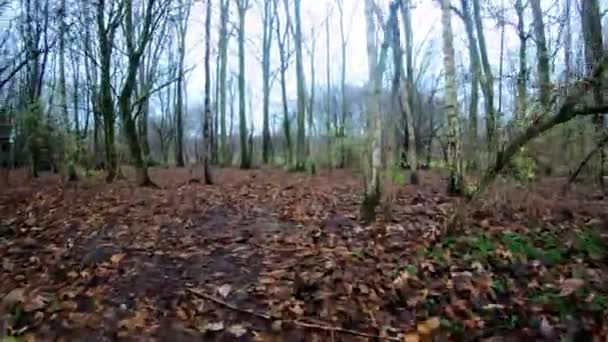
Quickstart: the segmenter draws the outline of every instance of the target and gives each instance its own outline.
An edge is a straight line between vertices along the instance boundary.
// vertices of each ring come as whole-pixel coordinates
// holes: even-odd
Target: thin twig
[[[335,333],[339,333],[375,339],[391,341],[401,341],[400,338],[375,335],[357,331],[323,324],[311,323],[300,320],[291,320],[287,322],[299,327],[329,332],[333,335]],[[254,311],[252,310],[240,308],[217,298],[200,290],[189,288],[188,291],[195,295],[208,300],[235,311],[247,314],[267,320],[276,320],[271,315]]]

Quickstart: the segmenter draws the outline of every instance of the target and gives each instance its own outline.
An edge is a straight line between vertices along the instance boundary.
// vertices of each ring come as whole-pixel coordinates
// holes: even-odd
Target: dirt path
[[[123,182],[111,185],[88,180],[77,185],[62,185],[50,176],[30,186],[12,189],[0,195],[2,272],[0,276],[0,293],[3,297],[1,332],[47,340],[111,341],[120,339],[133,340],[194,341],[206,340],[229,341],[354,341],[367,339],[349,334],[302,326],[312,324],[351,330],[367,334],[399,338],[399,334],[418,330],[420,322],[445,311],[454,295],[442,276],[446,271],[450,280],[459,266],[450,267],[433,259],[421,260],[421,255],[432,249],[454,202],[440,193],[441,183],[433,173],[425,176],[425,185],[418,189],[406,186],[395,192],[392,221],[364,227],[357,219],[360,179],[341,170],[312,176],[269,170],[248,171],[222,170],[216,186],[188,184],[188,170],[154,170],[153,177],[163,189],[158,190],[135,188]],[[604,202],[592,202],[581,215],[575,207],[566,214],[555,208],[539,213],[564,222],[587,221]],[[490,217],[479,207],[478,225],[497,226],[504,214],[516,223],[518,214],[505,211]],[[405,270],[410,270],[412,282],[406,290],[399,286]],[[438,305],[430,306],[423,302],[432,297]]]

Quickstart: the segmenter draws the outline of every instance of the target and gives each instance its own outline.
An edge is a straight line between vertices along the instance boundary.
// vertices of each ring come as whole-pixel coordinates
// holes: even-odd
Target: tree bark
[[[460,16],[464,24],[468,42],[471,79],[471,93],[469,101],[469,111],[468,116],[469,122],[467,138],[468,138],[468,143],[466,147],[466,155],[468,163],[468,168],[474,170],[478,168],[479,164],[478,154],[476,150],[478,139],[478,114],[479,92],[480,76],[482,73],[478,46],[477,39],[475,35],[475,29],[470,10],[469,0],[461,0],[461,11]]]
[[[474,18],[476,26],[479,46],[483,71],[482,91],[485,99],[484,103],[486,115],[486,126],[487,138],[490,155],[493,155],[497,150],[498,139],[497,134],[498,130],[496,117],[494,107],[494,79],[487,51],[485,36],[481,14],[481,7],[478,0],[472,0],[473,6]]]
[[[211,116],[211,103],[210,99],[211,95],[211,79],[210,75],[211,71],[210,64],[211,18],[212,0],[207,0],[205,31],[205,91],[204,107],[203,128],[203,172],[205,184],[209,185],[213,184],[213,182],[210,170],[211,148],[211,137],[210,126],[212,117]]]
[[[582,1],[581,16],[582,27],[585,50],[585,63],[588,67],[586,71],[586,75],[591,75],[593,71],[592,66],[600,62],[607,55],[603,48],[601,18],[598,1],[596,0],[586,0]],[[596,173],[596,179],[602,191],[605,191],[604,176],[604,169],[606,156],[605,149],[601,147],[599,151],[597,160],[595,162],[594,169]],[[599,113],[592,118],[595,129],[595,139],[598,146],[604,146],[601,143],[603,132],[606,128],[604,115]],[[594,84],[592,89],[593,95],[593,101],[596,106],[603,106],[603,92],[605,92],[605,81],[600,80]]]
[[[295,34],[294,38],[295,42],[296,60],[297,94],[297,130],[296,153],[296,170],[300,171],[304,171],[306,167],[306,125],[305,121],[306,113],[306,90],[305,86],[304,73],[302,49],[302,28],[300,10],[300,4],[301,0],[294,0],[295,24]]]
[[[247,132],[246,111],[245,94],[246,90],[245,85],[245,16],[249,4],[249,0],[237,0],[239,20],[238,44],[239,66],[238,84],[239,86],[239,121],[240,143],[241,161],[239,166],[243,169],[249,169],[251,166],[250,156],[248,155],[247,140]]]
[[[107,164],[107,172],[106,181],[111,182],[116,178],[117,172],[117,158],[116,149],[114,141],[115,135],[115,122],[114,105],[112,97],[111,68],[111,60],[115,34],[116,30],[119,25],[116,14],[112,17],[108,18],[107,25],[105,21],[105,0],[99,0],[97,7],[97,13],[96,17],[99,43],[100,74],[99,95],[99,111],[103,117],[106,160]]]
[[[273,23],[274,18],[272,6],[273,2],[269,0],[265,0],[263,3],[263,33],[262,50],[263,100],[263,130],[262,134],[263,142],[262,150],[263,160],[264,164],[269,164],[271,153],[271,140],[269,122],[270,81],[270,62],[272,41]]]
[[[227,28],[230,10],[230,0],[221,0],[220,19],[219,55],[220,60],[219,83],[220,94],[219,99],[219,112],[220,121],[219,125],[220,135],[220,163],[223,165],[229,164],[231,160],[229,153],[229,148],[227,140],[226,121],[226,90],[227,66],[228,56],[227,52],[229,36]]]
[[[446,102],[447,122],[448,120],[447,143],[448,166],[449,174],[447,191],[451,194],[462,194],[464,190],[464,180],[462,172],[461,149],[459,134],[459,123],[457,109],[456,73],[454,59],[454,51],[450,7],[450,0],[442,0],[443,53],[444,57],[445,79]]]
[[[414,88],[406,79],[402,68],[403,56],[401,45],[400,30],[398,20],[395,19],[393,28],[387,28],[393,30],[392,44],[392,48],[394,60],[394,74],[392,94],[397,101],[398,106],[403,118],[403,126],[408,140],[407,143],[408,163],[411,171],[410,178],[410,182],[415,185],[419,183],[417,172],[418,167],[416,145],[416,141],[414,129],[414,123],[411,104],[411,94],[410,90]],[[406,65],[411,62],[411,56],[406,57]],[[409,13],[401,16],[409,21]],[[404,6],[409,6],[409,1],[406,1],[406,4],[402,6],[402,14]],[[413,69],[410,63],[408,72],[412,72]],[[407,37],[408,33],[406,31],[406,42],[412,39]],[[409,25],[403,25],[407,29],[412,27]],[[406,51],[411,47],[406,43]],[[405,12],[410,12],[408,7]]]
[[[527,39],[528,35],[525,28],[525,5],[523,4],[523,0],[516,0],[515,7],[518,19],[517,26],[517,34],[520,42],[519,49],[519,69],[517,77],[517,90],[516,113],[515,117],[518,122],[525,118],[527,109],[527,77],[528,73],[527,68]]]
[[[537,62],[538,84],[540,90],[539,95],[539,100],[545,111],[549,110],[551,98],[550,70],[549,61],[549,54],[546,41],[545,30],[543,19],[544,15],[541,8],[540,0],[530,0],[534,21],[534,33],[537,49]]]

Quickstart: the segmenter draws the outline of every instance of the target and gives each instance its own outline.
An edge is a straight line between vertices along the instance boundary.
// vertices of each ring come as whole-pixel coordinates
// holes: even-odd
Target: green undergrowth
[[[551,328],[552,333],[567,340],[572,332],[565,328],[575,326],[579,329],[596,329],[602,326],[608,314],[608,252],[608,237],[601,230],[589,227],[573,229],[540,227],[524,230],[506,230],[490,232],[478,228],[457,236],[447,236],[435,244],[419,249],[414,262],[399,266],[397,273],[407,273],[416,287],[425,294],[423,300],[412,300],[411,294],[402,299],[407,307],[414,308],[419,315],[441,316],[442,325],[453,337],[461,338],[474,331],[482,331],[484,335],[498,335],[516,331],[546,333]]]

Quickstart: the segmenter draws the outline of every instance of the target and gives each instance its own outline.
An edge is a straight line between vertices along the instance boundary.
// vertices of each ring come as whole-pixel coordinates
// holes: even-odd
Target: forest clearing
[[[215,185],[190,184],[188,169],[157,170],[150,173],[162,189],[137,188],[124,180],[109,186],[99,179],[64,185],[50,174],[0,194],[2,272],[0,276],[0,293],[7,293],[1,303],[20,308],[3,318],[4,327],[30,341],[63,339],[68,341],[145,340],[184,341],[348,341],[385,340],[472,339],[494,341],[550,340],[567,337],[574,341],[590,341],[593,336],[607,336],[605,315],[608,308],[607,201],[590,192],[561,194],[554,191],[560,180],[549,180],[532,190],[507,184],[470,207],[460,230],[443,231],[458,200],[445,195],[444,176],[423,170],[420,186],[406,185],[395,190],[393,204],[387,217],[367,226],[359,221],[361,177],[344,170],[324,171],[314,176],[268,169],[246,171],[222,169]]]
[[[0,342],[32,341],[400,341],[404,342],[459,341],[608,341],[608,22],[608,0],[0,0]]]

